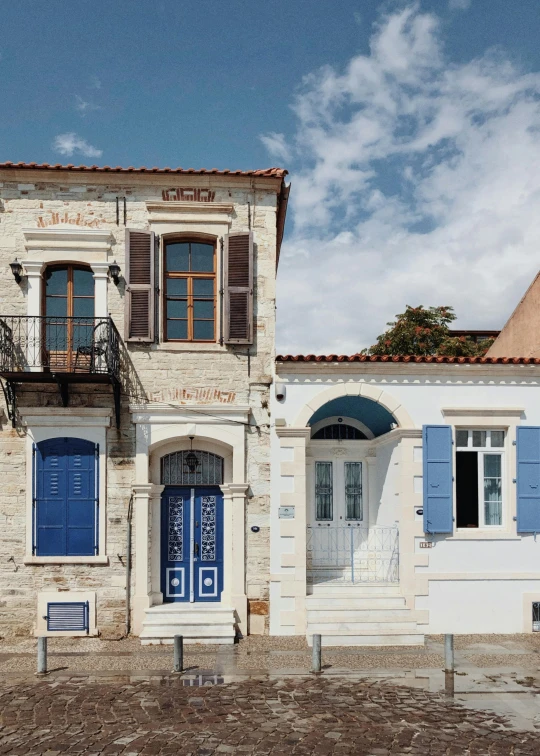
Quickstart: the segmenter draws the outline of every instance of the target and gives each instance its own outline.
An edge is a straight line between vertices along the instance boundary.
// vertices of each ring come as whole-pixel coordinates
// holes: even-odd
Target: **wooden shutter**
[[[540,427],[530,426],[521,426],[517,428],[516,441],[517,465],[517,533],[540,533]]]
[[[225,236],[224,257],[224,296],[225,300],[224,327],[224,341],[229,344],[253,344],[253,231],[232,234]]]
[[[126,230],[126,300],[125,304],[126,322],[125,334],[127,341],[136,342],[154,342],[154,236],[153,232]]]
[[[453,533],[453,488],[452,465],[452,431],[451,426],[436,425],[424,425],[423,430],[423,484],[424,494],[423,507],[424,529],[425,533]]]

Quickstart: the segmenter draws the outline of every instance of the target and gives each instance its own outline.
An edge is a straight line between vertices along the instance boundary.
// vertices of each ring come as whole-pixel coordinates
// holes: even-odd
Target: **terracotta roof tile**
[[[67,165],[42,163],[38,164],[34,162],[28,163],[21,162],[17,163],[8,161],[0,164],[0,169],[21,169],[44,170],[64,170],[69,171],[131,173],[149,173],[187,175],[205,175],[209,174],[220,175],[255,176],[284,178],[289,171],[276,167],[246,171],[237,170],[233,171],[228,169],[220,170],[216,169],[172,168],[144,167],[135,168],[131,166],[127,168],[106,166],[100,167],[96,165],[89,166],[83,165],[76,166],[72,164]]]
[[[438,364],[508,364],[531,365],[540,365],[540,358],[526,357],[453,357],[442,356],[384,355],[364,355],[360,354],[348,355],[320,355],[309,354],[305,355],[277,355],[276,362],[315,362],[320,363],[329,362],[349,363],[378,362]]]

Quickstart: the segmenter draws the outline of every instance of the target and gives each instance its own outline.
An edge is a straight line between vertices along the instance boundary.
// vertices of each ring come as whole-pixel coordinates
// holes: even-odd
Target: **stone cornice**
[[[63,225],[45,228],[22,228],[25,241],[25,248],[30,252],[38,250],[63,250],[96,251],[101,252],[110,250],[111,244],[111,233],[109,229],[82,228],[68,225]]]
[[[25,425],[35,427],[39,426],[56,427],[101,427],[110,425],[110,421],[112,414],[112,410],[107,408],[84,408],[38,407],[23,407],[18,410]]]
[[[248,423],[251,408],[247,405],[167,405],[150,403],[146,405],[130,405],[130,410],[133,422],[145,424],[150,423],[169,423],[188,422],[196,424],[213,424],[217,422],[228,423],[235,422]]]
[[[285,427],[279,426],[275,428],[275,430],[278,437],[293,437],[309,439],[311,435],[311,427]]]
[[[161,202],[147,202],[146,204],[151,222],[207,223],[230,224],[234,208],[233,204],[222,203],[198,202],[165,201]]]

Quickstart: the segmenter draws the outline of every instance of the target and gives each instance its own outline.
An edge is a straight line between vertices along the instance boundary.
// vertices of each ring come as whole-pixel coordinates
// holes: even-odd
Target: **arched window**
[[[312,440],[362,440],[368,437],[357,428],[343,423],[336,423],[334,424],[326,425],[321,428],[312,435]]]
[[[83,366],[76,363],[78,351],[91,345],[94,334],[94,279],[92,270],[83,266],[68,264],[49,266],[45,269],[44,280],[43,313],[45,317],[45,347],[48,365],[57,369],[73,370]]]
[[[199,485],[221,485],[223,481],[223,458],[210,452],[194,450],[186,450],[165,455],[161,461],[161,482],[165,485],[184,485],[188,486]],[[188,454],[194,456],[188,458]]]
[[[215,247],[214,243],[198,239],[188,240],[183,239],[166,241],[165,249],[165,339],[169,341],[215,341],[216,260]]]

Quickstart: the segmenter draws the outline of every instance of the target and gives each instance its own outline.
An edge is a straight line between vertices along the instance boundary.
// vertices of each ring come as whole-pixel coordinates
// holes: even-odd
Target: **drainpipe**
[[[126,630],[126,636],[129,636],[131,629],[131,556],[132,526],[133,493],[129,499],[127,519],[127,534],[126,557]]]

